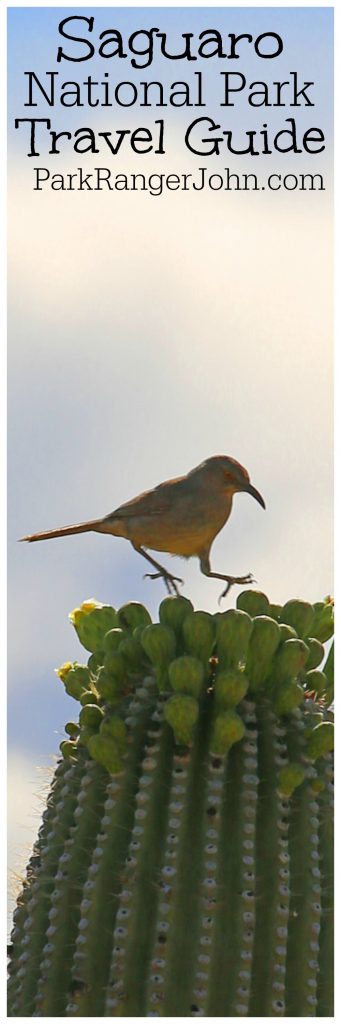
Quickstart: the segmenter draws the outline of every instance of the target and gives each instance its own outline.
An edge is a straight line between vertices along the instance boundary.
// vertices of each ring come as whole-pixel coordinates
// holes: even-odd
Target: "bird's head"
[[[207,469],[211,471],[212,475],[223,489],[232,496],[237,492],[246,492],[255,498],[260,505],[265,509],[265,503],[263,498],[259,491],[251,484],[248,472],[239,462],[231,457],[221,455],[210,458],[203,464]]]

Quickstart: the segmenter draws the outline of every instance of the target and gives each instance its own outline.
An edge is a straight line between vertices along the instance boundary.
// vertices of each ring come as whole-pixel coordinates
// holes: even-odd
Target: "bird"
[[[144,574],[152,579],[162,578],[169,594],[179,596],[178,583],[182,584],[184,580],[173,575],[148,553],[150,550],[188,558],[195,556],[199,559],[200,569],[205,576],[223,580],[226,584],[220,598],[225,597],[233,584],[245,585],[255,582],[251,572],[244,576],[234,576],[212,571],[210,561],[212,542],[230,517],[234,493],[247,492],[265,509],[265,502],[259,491],[251,484],[248,472],[236,459],[223,455],[216,455],[208,458],[184,475],[164,482],[124,503],[105,517],[26,536],[19,539],[28,543],[87,532],[95,532],[124,538],[130,541],[135,551],[144,557],[156,571]]]

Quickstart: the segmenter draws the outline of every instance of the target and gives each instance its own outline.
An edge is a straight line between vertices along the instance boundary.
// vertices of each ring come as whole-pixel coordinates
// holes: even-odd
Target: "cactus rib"
[[[102,817],[99,824],[93,860],[97,868],[95,874],[90,863],[81,898],[81,920],[87,920],[87,929],[78,930],[73,961],[73,995],[66,1007],[66,1016],[103,1015],[105,1006],[106,988],[110,964],[111,948],[110,943],[99,943],[98,934],[113,935],[116,920],[125,918],[126,910],[119,912],[120,877],[127,854],[134,814],[136,794],[141,783],[141,761],[143,756],[145,740],[145,731],[150,720],[150,705],[145,705],[124,760],[124,771],[117,778],[108,776]]]

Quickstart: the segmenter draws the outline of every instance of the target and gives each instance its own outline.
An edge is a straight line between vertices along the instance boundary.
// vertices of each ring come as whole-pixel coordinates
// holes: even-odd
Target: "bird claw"
[[[227,585],[226,587],[218,599],[218,604],[220,605],[222,599],[227,596],[231,588],[235,584],[242,585],[255,583],[256,581],[252,574],[253,573],[249,573],[242,577],[226,577]]]
[[[168,573],[159,571],[155,573],[145,573],[143,578],[147,578],[156,579],[161,578],[164,580],[166,588],[169,594],[175,594],[176,596],[180,596],[178,586],[175,584],[180,583],[182,586],[184,583],[183,579],[178,577],[172,576]]]

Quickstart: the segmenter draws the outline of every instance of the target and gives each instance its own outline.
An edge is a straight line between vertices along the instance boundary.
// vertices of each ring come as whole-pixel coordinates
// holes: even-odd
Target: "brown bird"
[[[125,503],[104,518],[27,536],[20,540],[31,542],[91,531],[108,534],[128,539],[136,551],[144,557],[158,571],[145,574],[151,578],[162,577],[169,593],[179,594],[177,583],[184,582],[170,573],[144,550],[150,549],[188,558],[194,556],[199,558],[201,571],[204,575],[224,580],[227,584],[221,596],[226,596],[232,584],[248,584],[254,582],[251,574],[239,577],[213,572],[210,566],[210,550],[214,539],[230,516],[233,496],[237,492],[248,492],[265,508],[264,499],[251,483],[246,469],[233,458],[221,455],[207,459],[184,476],[166,481]]]

